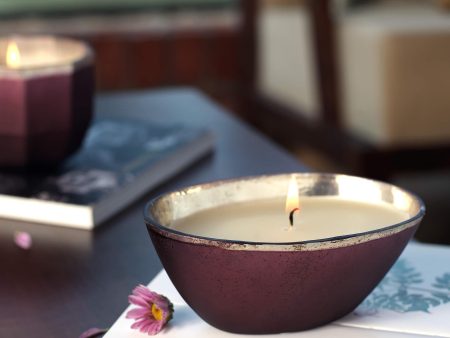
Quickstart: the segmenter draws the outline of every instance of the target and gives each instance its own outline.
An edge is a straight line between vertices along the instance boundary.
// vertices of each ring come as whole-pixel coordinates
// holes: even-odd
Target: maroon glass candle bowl
[[[145,222],[153,244],[163,265],[174,285],[190,307],[205,321],[216,328],[234,333],[263,334],[299,331],[316,327],[333,321],[351,312],[378,284],[399,256],[418,226],[425,212],[424,204],[414,195],[392,185],[356,177],[330,174],[296,174],[300,195],[313,196],[334,196],[378,203],[387,203],[406,212],[410,216],[405,221],[362,233],[352,233],[343,236],[299,242],[283,243],[263,243],[202,237],[181,232],[171,227],[173,221],[205,209],[229,203],[284,196],[291,175],[265,176],[224,181],[195,186],[163,195],[149,202],[144,211]],[[217,217],[232,217],[232,215],[217,215]]]
[[[91,120],[94,89],[94,80],[93,53],[87,45],[79,41],[48,36],[18,36],[0,38],[0,167],[18,167],[51,166],[57,164],[76,150],[81,144],[86,130]],[[15,63],[10,63],[12,43],[14,46],[14,52],[20,54],[14,55]]]

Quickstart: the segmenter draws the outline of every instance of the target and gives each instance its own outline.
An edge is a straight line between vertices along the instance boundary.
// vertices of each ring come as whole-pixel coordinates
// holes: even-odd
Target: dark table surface
[[[220,179],[251,175],[301,171],[306,170],[297,160],[253,129],[245,125],[195,90],[183,88],[170,90],[131,92],[99,96],[96,103],[96,114],[115,116],[125,115],[147,120],[154,120],[163,123],[183,122],[187,125],[204,126],[213,130],[217,138],[215,152],[151,192],[93,231],[77,230],[58,227],[0,220],[0,338],[77,337],[85,330],[91,327],[109,327],[127,306],[127,296],[135,285],[140,283],[147,284],[162,267],[152,246],[143,223],[142,212],[146,200],[160,193],[193,184]],[[33,236],[33,247],[28,251],[17,248],[13,242],[13,233],[18,230],[28,231]]]

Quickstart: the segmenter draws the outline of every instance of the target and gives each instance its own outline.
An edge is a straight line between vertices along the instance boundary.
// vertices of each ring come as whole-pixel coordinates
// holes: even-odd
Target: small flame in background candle
[[[297,178],[293,175],[292,174],[290,181],[287,194],[286,203],[285,209],[287,213],[289,213],[293,210],[300,207],[299,200],[298,187],[296,179]]]
[[[20,65],[20,61],[21,57],[20,56],[20,52],[16,43],[14,42],[10,42],[7,47],[6,56],[6,65],[11,68],[18,68]]]

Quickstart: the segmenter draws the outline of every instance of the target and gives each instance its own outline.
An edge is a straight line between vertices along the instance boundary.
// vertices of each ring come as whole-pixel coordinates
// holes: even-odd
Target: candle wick
[[[299,211],[299,208],[294,208],[289,214],[289,221],[292,228],[294,220],[295,219],[293,219],[295,211]]]

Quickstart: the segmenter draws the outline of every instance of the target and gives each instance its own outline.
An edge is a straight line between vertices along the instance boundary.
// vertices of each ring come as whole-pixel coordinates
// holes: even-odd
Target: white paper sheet
[[[444,337],[450,337],[450,247],[412,243],[407,246],[404,252],[385,278],[378,286],[353,313],[337,321],[338,324],[354,327],[375,329]]]

